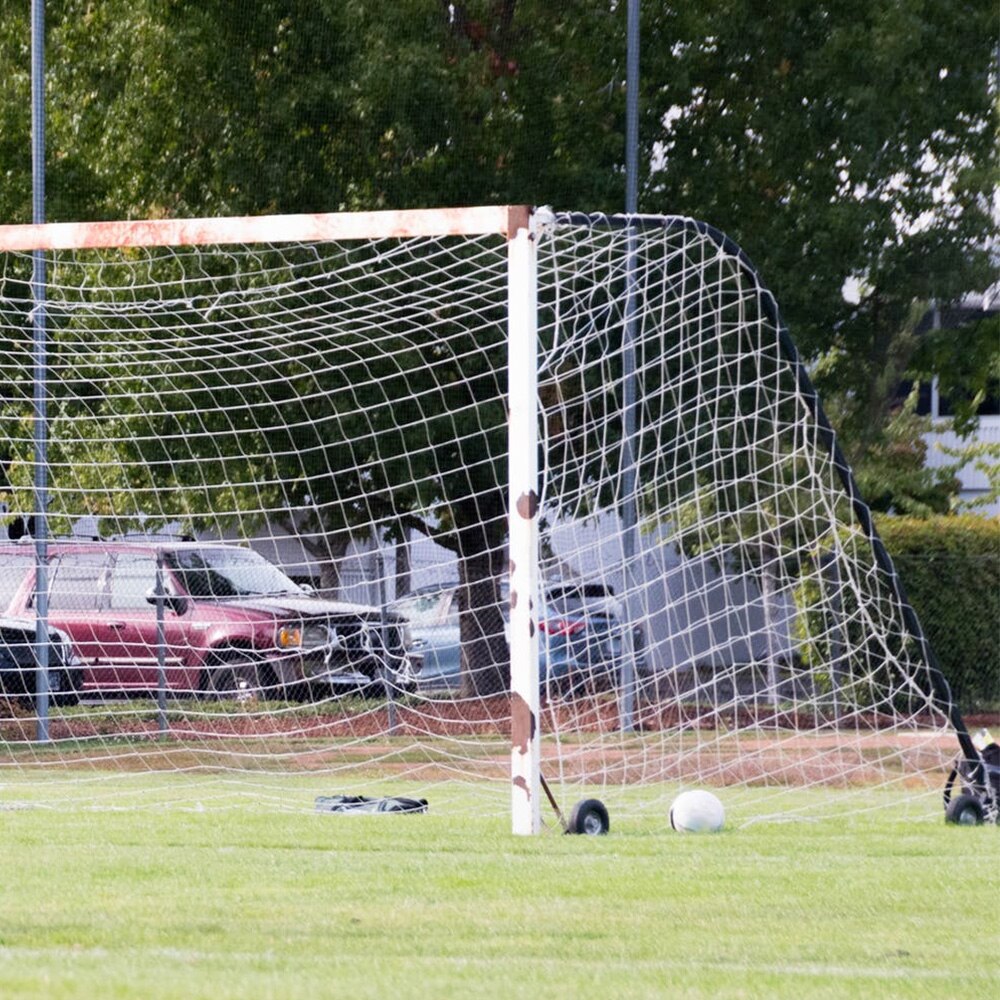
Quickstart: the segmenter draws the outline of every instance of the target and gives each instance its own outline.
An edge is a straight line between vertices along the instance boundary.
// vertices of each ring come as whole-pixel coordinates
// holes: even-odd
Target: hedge
[[[952,687],[953,694],[963,712],[994,711],[1000,708],[1000,519],[973,515],[932,517],[928,519],[880,516],[876,526],[899,574],[908,597]]]

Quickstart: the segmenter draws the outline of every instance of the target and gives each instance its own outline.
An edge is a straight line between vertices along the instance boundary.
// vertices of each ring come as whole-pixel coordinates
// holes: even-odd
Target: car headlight
[[[331,636],[329,630],[323,625],[290,624],[281,627],[277,634],[277,646],[281,649],[313,649],[323,647],[331,644]]]
[[[311,649],[331,645],[333,641],[330,631],[326,626],[320,625],[305,625],[301,631],[301,644],[303,649]]]
[[[302,628],[298,625],[286,625],[279,628],[277,635],[277,643],[278,648],[285,649],[300,648],[302,645]]]

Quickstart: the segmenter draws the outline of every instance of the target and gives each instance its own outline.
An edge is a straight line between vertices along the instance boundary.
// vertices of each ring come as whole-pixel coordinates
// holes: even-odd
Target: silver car
[[[603,584],[569,583],[550,586],[538,614],[540,638],[539,672],[542,686],[549,693],[573,693],[614,687],[622,670],[625,648],[625,627],[620,604],[610,589]],[[421,661],[415,673],[419,690],[457,689],[461,676],[461,648],[457,584],[451,583],[420,590],[391,604],[391,611],[408,620],[412,642],[411,651]],[[643,632],[637,625],[632,635],[637,677],[645,675]],[[503,610],[505,621],[509,618],[506,599]]]

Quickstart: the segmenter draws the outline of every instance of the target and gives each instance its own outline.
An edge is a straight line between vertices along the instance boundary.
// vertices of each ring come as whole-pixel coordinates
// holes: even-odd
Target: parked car
[[[625,631],[620,604],[609,587],[598,583],[558,584],[549,588],[538,611],[540,683],[547,694],[573,692],[587,688],[606,689],[617,684],[623,666],[625,646]],[[420,661],[416,668],[416,684],[422,690],[457,688],[460,683],[461,648],[457,584],[450,583],[417,591],[390,604],[392,611],[408,620],[413,653]],[[637,625],[633,630],[633,649],[637,676],[645,676],[643,631]],[[505,622],[510,622],[505,588],[503,612]]]
[[[415,662],[414,668],[417,687],[421,690],[457,688],[460,682],[460,659],[461,649],[456,585],[443,585],[417,591],[390,604],[390,609],[407,621],[411,639],[410,650]]]
[[[37,686],[38,666],[36,654],[36,625],[33,619],[4,616],[0,618],[0,691],[4,697],[13,698],[23,703],[34,704]],[[59,630],[49,628],[48,687],[50,704],[70,705],[78,702],[82,679],[82,671],[68,636]]]
[[[297,584],[260,555],[246,548],[228,544],[93,541],[49,543],[49,622],[68,637],[81,665],[81,692],[150,692],[159,685],[158,602],[162,600],[164,641],[162,649],[167,690],[220,697],[262,693],[299,699],[340,691],[383,692],[385,685],[403,689],[410,684],[405,622],[397,615],[372,607],[325,600]],[[7,582],[8,614],[33,617],[34,563],[22,543],[0,547],[0,574]],[[156,598],[157,561],[162,565],[163,598]]]
[[[601,583],[574,583],[553,585],[546,592],[539,627],[549,657],[548,682],[566,690],[588,687],[604,689],[620,685],[626,650],[626,631],[631,627],[631,653],[634,675],[637,680],[647,676],[644,633],[641,625],[629,625],[624,619],[624,610],[611,588]]]

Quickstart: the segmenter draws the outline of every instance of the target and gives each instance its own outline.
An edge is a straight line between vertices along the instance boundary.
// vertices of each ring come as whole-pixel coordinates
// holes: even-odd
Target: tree
[[[837,409],[842,440],[867,465],[865,477],[879,495],[892,491],[902,427],[888,406],[897,388],[884,376],[915,376],[911,312],[917,303],[951,300],[988,284],[995,228],[990,204],[997,185],[995,15],[985,3],[898,0],[760,3],[715,0],[699,5],[644,4],[644,132],[650,169],[641,200],[644,207],[703,217],[728,233],[744,248],[774,292],[798,346],[807,361],[818,362],[814,377],[822,394]],[[990,353],[975,355],[975,380],[990,370]],[[918,426],[909,422],[906,451],[920,451]],[[843,289],[847,280],[861,283],[857,302],[846,302]],[[887,436],[877,454],[865,450],[875,433]]]
[[[565,198],[603,203],[618,189],[620,92],[612,87],[601,93],[593,79],[609,80],[615,68],[599,65],[611,11],[584,18],[585,5],[572,2],[551,13],[544,4],[436,4],[412,0],[391,5],[280,0],[251,6],[232,2],[110,3],[98,6],[66,0],[50,4],[50,44],[62,57],[50,62],[52,161],[86,163],[89,173],[71,178],[77,200],[59,200],[55,183],[49,218],[71,218],[305,211]],[[427,467],[413,477],[427,485],[408,494],[389,487],[390,462],[374,462],[371,431],[360,428],[350,448],[326,439],[315,453],[325,461],[327,494],[365,497],[363,504],[328,504],[315,528],[326,536],[328,553],[363,521],[417,527],[457,554],[462,580],[463,627],[470,661],[488,664],[478,676],[485,691],[506,688],[506,665],[499,621],[497,579],[504,564],[503,406],[495,401],[457,429],[466,448],[490,456],[443,478]],[[143,445],[144,468],[169,468],[156,449],[184,430],[166,410]],[[455,361],[447,392],[475,403],[478,391],[466,361]],[[301,468],[297,459],[269,477],[315,491],[322,470]],[[255,469],[234,470],[221,462],[219,472],[227,481],[252,482]],[[483,360],[483,370],[502,370],[504,346],[497,342]],[[346,483],[350,469],[369,469],[365,482]],[[432,443],[450,448],[457,428],[444,425],[445,440]],[[195,484],[175,480],[170,484],[189,497]],[[141,482],[133,499],[164,484]],[[232,495],[226,507],[239,512],[246,503]],[[211,515],[199,500],[189,515]],[[219,383],[220,398],[241,390]],[[392,407],[392,380],[381,405]]]
[[[51,219],[531,202],[602,211],[619,210],[623,191],[624,4],[544,3],[534,0],[399,0],[391,6],[329,0],[269,0],[249,6],[230,0],[105,0],[49,0],[49,197]],[[693,215],[727,232],[749,253],[775,294],[806,358],[829,354],[820,386],[848,387],[862,357],[876,372],[915,299],[944,301],[983,285],[989,272],[990,202],[997,179],[993,22],[989,5],[967,0],[851,0],[835,3],[715,1],[694,5],[644,0],[642,62],[643,210]],[[5,221],[27,221],[30,186],[28,163],[28,23],[21,0],[1,0],[4,57],[0,139],[8,181],[0,195]],[[842,284],[853,276],[866,290],[855,306],[844,301]]]
[[[625,4],[528,0],[403,0],[381,5],[355,0],[104,0],[49,0],[49,215],[50,219],[202,215],[520,202],[616,211],[623,198]],[[807,358],[825,360],[817,375],[823,389],[841,389],[845,400],[870,396],[871,373],[883,371],[915,299],[946,298],[981,283],[991,225],[987,201],[997,173],[987,78],[993,64],[990,11],[967,0],[850,0],[836,4],[715,0],[693,6],[648,0],[643,4],[642,133],[648,173],[639,199],[642,209],[698,216],[731,233],[759,266]],[[341,540],[366,517],[419,528],[455,550],[471,581],[495,572],[505,500],[494,462],[476,511],[467,505],[468,487],[427,473],[422,495],[393,496],[370,482],[364,507],[331,506],[314,530]],[[29,205],[27,14],[20,0],[0,0],[0,155],[9,180],[0,190],[0,216],[26,222]],[[497,632],[476,622],[494,595],[482,587],[465,590],[463,624],[471,636]],[[474,657],[490,661],[487,685],[504,686],[503,651],[469,640]],[[481,424],[483,453],[492,455],[503,417],[493,413]],[[863,280],[866,293],[855,307],[845,302],[841,288],[849,276]],[[476,395],[456,365],[453,392]],[[328,462],[344,458],[329,441]]]
[[[916,413],[919,387],[915,385],[905,398],[900,398],[899,390],[912,370],[921,345],[916,328],[927,311],[925,303],[916,301],[899,331],[888,331],[880,369],[854,379],[854,385],[827,394],[826,409],[841,438],[843,451],[858,483],[861,494],[872,509],[918,516],[947,512],[961,485],[956,478],[957,464],[932,468],[927,465],[927,445],[923,436],[933,428],[930,418]]]

